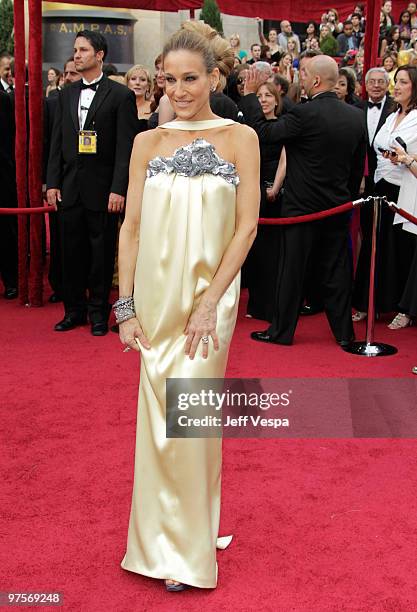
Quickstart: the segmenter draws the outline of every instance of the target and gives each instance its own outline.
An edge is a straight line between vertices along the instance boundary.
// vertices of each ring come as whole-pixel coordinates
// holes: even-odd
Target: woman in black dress
[[[148,121],[151,115],[151,87],[152,85],[150,73],[144,66],[138,64],[129,69],[125,76],[125,82],[128,88],[134,92],[136,100],[138,123],[138,133],[148,130]]]
[[[249,297],[246,316],[268,321],[272,320],[275,287],[278,263],[280,227],[276,225],[259,225],[257,236],[253,244],[245,264]],[[281,145],[260,143],[261,165],[260,181],[261,191],[260,217],[275,218],[280,216],[280,194],[286,171],[285,149]],[[276,121],[282,105],[281,97],[272,83],[264,83],[258,90],[257,95],[267,121]]]

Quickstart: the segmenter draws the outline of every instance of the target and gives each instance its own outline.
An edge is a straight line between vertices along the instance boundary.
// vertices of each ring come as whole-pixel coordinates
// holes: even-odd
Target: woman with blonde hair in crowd
[[[324,55],[327,55],[333,57],[337,55],[338,46],[337,41],[332,34],[328,24],[323,24],[320,30],[320,37],[319,41],[320,45],[320,49]]]
[[[128,70],[125,76],[125,82],[128,88],[134,92],[136,99],[136,103],[138,116],[138,120],[142,122],[146,122],[146,130],[148,120],[151,114],[151,92],[152,82],[150,73],[144,66],[137,64]]]
[[[298,69],[299,65],[299,55],[297,41],[294,37],[289,37],[287,43],[287,52],[291,54],[292,58],[292,64],[293,68]]]
[[[235,56],[239,59],[241,63],[245,63],[247,60],[247,52],[241,49],[240,44],[240,38],[239,34],[235,33],[233,33],[229,38],[230,45],[234,52]]]

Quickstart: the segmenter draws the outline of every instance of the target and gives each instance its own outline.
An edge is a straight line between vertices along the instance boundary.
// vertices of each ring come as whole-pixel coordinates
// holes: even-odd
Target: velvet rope
[[[316,213],[300,216],[285,218],[259,218],[258,223],[264,225],[289,225],[317,220],[346,212],[357,206],[352,201],[343,205],[330,209]],[[48,206],[28,208],[26,209],[20,210],[13,208],[0,208],[0,214],[26,214],[47,213],[56,212],[57,208],[53,206]]]
[[[15,64],[15,122],[17,127],[16,131],[15,146],[16,174],[18,207],[25,210],[27,203],[27,167],[26,144],[27,140],[26,121],[25,76],[25,31],[24,8],[24,0],[14,0],[14,7]],[[19,247],[18,262],[18,290],[20,303],[25,305],[28,301],[28,270],[27,266],[28,256],[28,220],[24,215],[18,215],[18,243]]]
[[[403,209],[399,207],[394,203],[388,202],[388,205],[395,210],[398,214],[410,222],[416,225],[417,225],[417,218],[408,212]]]
[[[29,95],[29,118],[30,124],[29,147],[29,188],[30,206],[34,208],[41,198],[42,190],[41,178],[42,174],[43,116],[43,100],[40,95]],[[37,215],[30,220],[30,252],[29,291],[29,302],[35,306],[41,306],[43,302],[42,296],[43,284],[42,239],[43,218]],[[42,83],[42,52],[37,41],[42,40],[42,3],[37,0],[29,0],[29,17],[30,21],[29,40],[29,83],[31,92],[35,92],[36,84]]]
[[[18,215],[29,215],[42,213],[47,214],[58,211],[56,207],[47,205],[49,206],[33,207],[21,209],[11,208],[0,208],[0,215],[4,214],[5,215],[17,214]]]
[[[259,218],[258,224],[263,225],[289,225],[313,221],[325,218],[345,212],[349,211],[362,201],[361,199],[355,203],[351,202],[326,210],[306,215],[284,218]]]

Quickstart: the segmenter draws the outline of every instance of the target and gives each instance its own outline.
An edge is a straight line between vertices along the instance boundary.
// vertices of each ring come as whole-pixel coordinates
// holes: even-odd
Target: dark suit
[[[0,79],[0,91],[6,93],[10,94],[9,86],[7,87],[5,87],[1,81]],[[11,86],[12,91],[13,91],[13,87]]]
[[[15,122],[12,101],[10,95],[0,91],[0,187],[1,191],[0,206],[5,207],[17,207],[17,200],[15,175],[14,152]],[[0,215],[0,275],[6,288],[17,288],[17,217],[13,215]]]
[[[57,98],[57,102],[47,170],[47,188],[61,189],[62,199],[58,212],[62,242],[63,280],[63,294],[66,314],[72,316],[84,316],[87,308],[86,288],[89,292],[88,307],[89,318],[92,323],[106,321],[109,313],[108,298],[111,286],[119,215],[107,211],[110,192],[125,196],[127,191],[129,162],[134,138],[138,130],[137,112],[134,94],[124,86],[103,76],[92,101],[83,129],[97,131],[97,154],[78,154],[78,133],[79,127],[78,106],[81,89],[81,80],[65,87]]]
[[[366,147],[366,135],[363,112],[338,100],[333,91],[320,94],[306,104],[299,104],[276,122],[267,122],[255,95],[248,95],[240,102],[246,122],[256,130],[261,142],[279,142],[285,145],[287,156],[287,170],[281,216],[289,217],[322,211],[347,202],[357,195],[363,173]],[[321,288],[326,313],[333,332],[337,340],[349,340],[353,332],[352,328],[350,302],[351,296],[351,266],[348,245],[348,215],[339,215],[332,218],[282,227],[282,246],[278,275],[274,318],[269,333],[275,341],[284,344],[291,344],[295,330],[304,293],[309,260],[313,252],[316,259],[316,264],[321,273]]]
[[[212,112],[219,116],[223,118],[231,119],[234,121],[238,121],[238,109],[236,105],[231,98],[226,95],[222,93],[210,93],[210,105]]]
[[[370,263],[371,253],[373,210],[373,206],[362,206],[360,213],[360,218],[362,241],[356,271],[352,304],[358,311],[366,312],[368,308]],[[380,212],[379,244],[383,247],[378,249],[379,261],[376,274],[376,306],[378,312],[390,311],[396,303],[392,304],[391,297],[391,292],[386,290],[387,286],[380,276],[379,270],[384,270],[385,280],[389,277],[398,277],[399,272],[393,269],[391,253],[386,247],[387,240],[386,236],[392,231],[393,212],[387,207],[383,206]],[[376,195],[374,177],[377,165],[377,155],[373,145],[376,136],[384,124],[387,118],[395,109],[396,104],[388,94],[382,108],[375,133],[371,143],[369,142],[368,125],[368,118],[369,102],[366,101],[364,110],[367,133],[367,154],[368,174],[365,178],[365,196]]]
[[[289,95],[284,95],[282,98],[282,107],[281,114],[284,114],[290,111],[295,106],[295,102],[292,101],[288,96]]]

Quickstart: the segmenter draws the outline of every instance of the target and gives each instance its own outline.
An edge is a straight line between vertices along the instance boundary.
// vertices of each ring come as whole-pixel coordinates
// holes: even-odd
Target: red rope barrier
[[[56,212],[57,208],[55,206],[47,206],[27,208],[0,208],[0,215],[5,214],[5,215],[9,214],[26,215],[43,213],[48,214],[52,212]]]
[[[398,205],[392,202],[387,202],[390,207],[391,208],[395,209],[396,212],[404,218],[408,220],[410,222],[416,225],[417,225],[417,218],[398,206]]]
[[[311,214],[285,218],[259,218],[258,224],[262,225],[287,225],[308,222],[329,217],[338,214],[352,210],[357,204],[367,201],[365,200],[356,200],[358,201],[348,203],[326,210]]]

